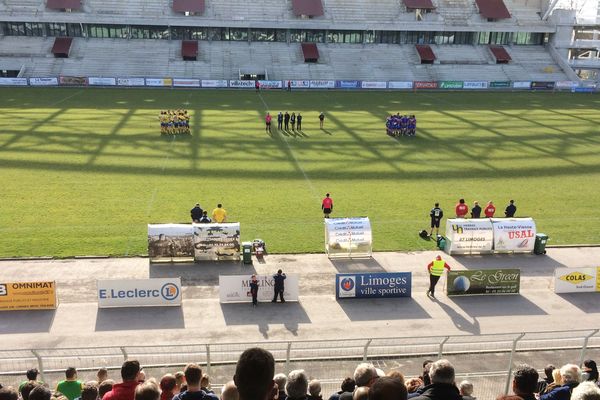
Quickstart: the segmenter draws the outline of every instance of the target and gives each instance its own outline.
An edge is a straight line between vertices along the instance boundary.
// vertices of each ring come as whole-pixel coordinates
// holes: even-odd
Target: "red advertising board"
[[[414,84],[414,88],[417,89],[437,89],[439,84],[435,81],[415,81]]]

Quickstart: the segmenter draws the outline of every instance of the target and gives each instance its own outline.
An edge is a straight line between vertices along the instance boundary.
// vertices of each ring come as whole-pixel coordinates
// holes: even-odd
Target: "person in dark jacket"
[[[286,302],[285,301],[284,296],[284,281],[286,278],[286,276],[284,272],[283,274],[281,269],[279,269],[277,273],[278,274],[273,275],[274,283],[274,296],[272,302],[276,303],[278,294],[282,303]]]
[[[258,289],[259,287],[257,279],[255,275],[252,275],[251,280],[249,285],[250,289],[250,293],[252,297],[252,301],[253,307],[257,307],[257,299]]]
[[[563,381],[563,385],[556,387],[550,391],[540,396],[540,400],[570,400],[572,390],[577,387],[581,380],[581,370],[577,365],[571,364],[567,364],[560,368],[560,375]]]
[[[195,207],[191,209],[190,214],[191,212],[191,215],[192,221],[198,223],[202,217],[203,213],[203,211],[199,203],[196,203]]]
[[[522,364],[514,371],[513,378],[512,387],[514,394],[525,400],[535,400],[536,398],[534,392],[537,390],[539,375],[535,369],[528,365]]]
[[[278,388],[273,380],[275,363],[272,353],[260,348],[251,348],[244,351],[237,362],[234,378],[234,382],[238,390],[240,400],[267,400],[271,399],[276,395]]]
[[[415,400],[462,400],[462,396],[460,394],[458,389],[455,384],[455,373],[454,368],[450,362],[442,359],[432,363],[429,371],[429,375],[431,380],[431,384],[425,387],[421,395],[412,398]]]
[[[342,382],[341,386],[341,390],[332,394],[329,398],[329,400],[339,400],[341,394],[346,393],[350,393],[351,396],[356,386],[354,379],[350,377],[346,377]]]
[[[476,218],[480,218],[481,212],[482,210],[478,203],[478,201],[475,201],[471,211],[471,218],[478,219]]]
[[[514,200],[510,200],[509,205],[506,207],[505,212],[505,217],[510,218],[514,217],[515,214],[517,209],[515,205],[514,204]]]
[[[376,380],[369,389],[368,400],[407,400],[407,388],[400,379],[388,376],[377,378]]]
[[[185,391],[178,394],[173,397],[173,400],[219,400],[218,396],[213,393],[207,393],[201,389],[202,369],[196,364],[191,363],[187,365],[184,371],[185,379],[186,377],[187,388]]]
[[[289,128],[290,114],[286,111],[284,115],[284,130],[287,131],[289,130]]]

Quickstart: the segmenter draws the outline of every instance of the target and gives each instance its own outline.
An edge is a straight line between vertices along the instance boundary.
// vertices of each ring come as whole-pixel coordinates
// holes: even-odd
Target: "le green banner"
[[[450,271],[447,276],[447,296],[477,295],[519,294],[520,284],[520,269],[490,269],[488,270]]]
[[[463,81],[444,81],[440,82],[440,89],[462,89],[463,87]]]

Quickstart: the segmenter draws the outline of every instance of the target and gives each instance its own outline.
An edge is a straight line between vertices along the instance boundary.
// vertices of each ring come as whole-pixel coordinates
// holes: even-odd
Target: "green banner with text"
[[[439,88],[442,89],[462,89],[463,87],[463,81],[441,81],[440,84]]]

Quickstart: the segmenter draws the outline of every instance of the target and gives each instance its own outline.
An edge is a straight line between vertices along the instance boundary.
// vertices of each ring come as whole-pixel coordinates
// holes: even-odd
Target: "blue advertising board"
[[[336,86],[337,88],[348,89],[357,89],[361,88],[361,81],[355,80],[338,80],[340,81],[336,81]]]
[[[412,278],[410,272],[400,272],[398,273],[371,273],[343,274],[336,274],[336,298],[378,298],[401,297],[411,297],[411,288]]]

